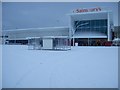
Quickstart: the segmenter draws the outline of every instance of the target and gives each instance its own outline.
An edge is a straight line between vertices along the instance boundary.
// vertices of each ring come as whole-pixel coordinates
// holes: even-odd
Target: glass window
[[[107,34],[107,19],[103,19],[99,20],[89,20],[75,21],[74,25],[75,24],[76,31],[83,31],[81,32],[88,31],[92,31],[90,32],[94,31],[92,32],[98,32]]]

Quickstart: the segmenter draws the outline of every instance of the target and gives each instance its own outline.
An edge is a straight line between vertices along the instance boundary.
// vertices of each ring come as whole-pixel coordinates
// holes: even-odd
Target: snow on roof
[[[3,32],[16,31],[20,31],[33,30],[53,30],[57,29],[62,30],[70,28],[67,26],[63,26],[65,27],[50,27],[38,28],[30,28],[18,29],[13,29],[7,30],[3,30]]]
[[[43,36],[41,37],[26,37],[26,39],[33,39],[36,38],[34,39],[39,38],[69,38],[69,36]]]

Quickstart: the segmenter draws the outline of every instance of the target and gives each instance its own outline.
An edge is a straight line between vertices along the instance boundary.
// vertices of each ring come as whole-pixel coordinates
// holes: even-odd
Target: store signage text
[[[101,8],[99,7],[95,8],[85,9],[79,9],[73,10],[73,13],[79,13],[88,12],[92,12],[101,11]]]

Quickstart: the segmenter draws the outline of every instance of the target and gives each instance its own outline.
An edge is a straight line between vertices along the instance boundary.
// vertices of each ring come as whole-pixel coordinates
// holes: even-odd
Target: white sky
[[[118,25],[118,9],[117,2],[60,2],[62,3],[56,2],[57,3],[53,2],[49,3],[50,2],[45,3],[41,2],[32,3],[28,2],[21,2],[23,3],[18,2],[14,3],[16,2],[11,3],[7,2],[5,4],[5,1],[2,5],[3,7],[2,11],[3,29],[7,29],[24,28],[34,28],[51,27],[68,26],[69,20],[68,21],[68,16],[67,14],[71,13],[71,10],[79,8],[87,8],[100,7],[105,9],[106,10],[111,10],[113,12],[114,24],[117,25]]]

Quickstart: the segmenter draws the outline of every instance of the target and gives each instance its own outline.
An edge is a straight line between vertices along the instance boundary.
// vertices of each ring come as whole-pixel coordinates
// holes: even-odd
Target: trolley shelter
[[[63,36],[55,37],[50,36],[52,37],[48,36],[50,37],[45,36],[47,37],[30,37],[26,38],[28,39],[28,49],[35,50],[70,50],[71,48],[71,38],[66,36],[67,37]]]

